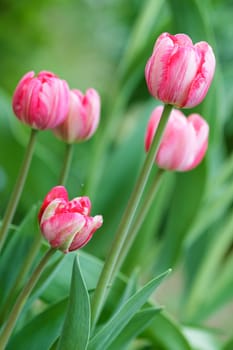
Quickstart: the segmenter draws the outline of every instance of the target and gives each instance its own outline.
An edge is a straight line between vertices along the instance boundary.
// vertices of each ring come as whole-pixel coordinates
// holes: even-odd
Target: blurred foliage
[[[84,144],[76,145],[72,167],[67,187],[71,197],[83,194],[89,194],[93,202],[93,212],[104,214],[104,226],[95,236],[85,250],[99,258],[105,258],[109,246],[144,157],[143,141],[145,127],[151,111],[159,103],[150,97],[144,79],[144,67],[158,35],[165,30],[172,33],[183,32],[189,34],[194,41],[207,40],[214,48],[217,60],[216,76],[205,100],[195,110],[203,115],[210,123],[210,146],[205,160],[198,169],[184,174],[166,174],[158,194],[123,268],[126,275],[130,276],[138,266],[141,280],[152,278],[157,271],[161,272],[172,266],[173,273],[162,286],[157,298],[165,305],[167,314],[161,314],[141,336],[146,348],[174,350],[191,349],[201,350],[210,349],[232,348],[233,253],[232,248],[233,237],[232,216],[233,190],[233,163],[231,155],[233,148],[233,47],[232,0],[129,0],[42,0],[32,1],[0,0],[0,44],[1,56],[0,73],[1,77],[0,94],[0,193],[1,197],[0,212],[2,217],[28,140],[29,130],[17,121],[11,110],[11,96],[18,81],[26,71],[51,70],[68,81],[71,87],[83,90],[93,86],[100,92],[102,99],[102,111],[100,128],[93,138]],[[19,223],[35,202],[42,200],[44,195],[57,183],[65,146],[47,131],[40,133],[34,157],[18,211],[14,220]],[[64,310],[68,289],[63,290],[59,277],[67,287],[69,280],[64,266],[54,278],[55,290],[53,285],[41,294],[41,298],[53,312],[60,328],[60,309]],[[83,265],[84,274],[90,281],[91,289],[95,287],[97,277],[88,263]],[[58,296],[57,305],[50,306],[53,292]],[[33,323],[22,329],[22,334],[33,328]],[[53,332],[57,338],[57,327]],[[45,316],[40,316],[43,324]],[[93,258],[84,257],[88,261]],[[108,302],[111,306],[111,297]]]

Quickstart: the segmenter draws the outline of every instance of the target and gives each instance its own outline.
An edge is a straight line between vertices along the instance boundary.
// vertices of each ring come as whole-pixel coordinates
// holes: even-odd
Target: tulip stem
[[[0,231],[0,253],[3,246],[7,236],[8,230],[16,210],[20,197],[21,196],[26,179],[29,169],[34,149],[36,140],[37,130],[33,129],[32,128],[29,141],[24,158],[23,162],[16,181],[15,186],[11,194],[5,214],[3,219],[2,224]]]
[[[107,296],[108,287],[112,282],[114,276],[117,272],[116,265],[121,252],[122,248],[126,241],[127,237],[129,231],[145,187],[151,170],[154,163],[155,157],[161,142],[165,127],[172,109],[172,106],[167,104],[164,107],[162,115],[154,138],[149,151],[146,157],[137,181],[130,197],[128,203],[112,244],[101,273],[92,301],[92,330],[96,325]]]
[[[71,164],[72,160],[73,152],[73,144],[66,143],[66,147],[64,159],[63,166],[60,175],[59,181],[59,185],[65,185],[65,184],[67,180]]]
[[[139,211],[130,229],[124,244],[119,255],[115,268],[115,271],[119,271],[137,235],[148,213],[151,206],[160,187],[161,183],[161,178],[164,171],[160,169],[159,169],[150,188],[149,189],[144,200],[143,199],[143,204],[139,210]]]
[[[0,336],[0,350],[4,350],[7,344],[18,318],[27,300],[27,299],[42,273],[46,265],[46,264],[50,258],[56,251],[55,249],[51,248],[45,253],[45,254],[36,268],[25,286],[19,295],[13,307],[12,311],[11,311]]]

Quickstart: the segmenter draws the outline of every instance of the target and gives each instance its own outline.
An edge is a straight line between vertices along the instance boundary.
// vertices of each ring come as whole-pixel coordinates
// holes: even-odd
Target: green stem
[[[0,336],[0,350],[4,350],[7,344],[21,311],[23,308],[26,302],[28,297],[39,278],[45,267],[47,262],[52,255],[57,251],[51,247],[46,253],[33,273],[17,299],[15,304],[6,322],[2,332]]]
[[[160,187],[161,181],[161,177],[163,173],[163,170],[159,169],[151,186],[149,189],[145,199],[143,200],[143,204],[139,210],[139,212],[128,233],[127,238],[122,248],[115,267],[115,271],[119,271],[132,245],[146,217],[158,191]]]
[[[12,304],[13,300],[17,294],[24,282],[25,277],[30,269],[34,260],[38,253],[41,245],[41,235],[36,235],[36,237],[31,247],[22,267],[21,268],[19,273],[15,281],[15,282],[11,288],[7,298],[5,302],[4,303],[4,307],[1,313],[1,319],[4,319],[8,312],[8,311]]]
[[[73,144],[68,144],[67,142],[66,147],[65,155],[63,165],[60,175],[59,182],[60,185],[65,185],[65,184],[67,180],[71,164],[73,153]]]
[[[21,195],[25,182],[29,169],[34,149],[36,138],[37,130],[32,129],[29,141],[24,158],[23,162],[16,181],[15,186],[13,190],[3,219],[2,224],[0,231],[0,253],[3,246],[7,236],[8,230],[14,215]]]
[[[165,105],[161,119],[151,146],[146,158],[138,179],[133,190],[127,206],[117,231],[109,253],[107,257],[95,291],[92,302],[92,327],[94,328],[97,322],[103,307],[106,297],[108,287],[112,281],[114,272],[116,274],[117,272],[115,268],[122,248],[125,242],[133,219],[138,206],[150,173],[152,167],[154,163],[155,157],[162,139],[163,133],[170,114],[172,109],[172,105]]]

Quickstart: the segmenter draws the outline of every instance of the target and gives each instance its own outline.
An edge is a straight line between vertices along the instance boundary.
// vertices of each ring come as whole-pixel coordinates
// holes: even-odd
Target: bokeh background
[[[105,257],[144,157],[144,132],[150,113],[160,103],[149,96],[144,79],[144,67],[158,35],[165,31],[175,34],[181,32],[190,35],[194,42],[205,40],[211,44],[216,55],[217,64],[215,78],[205,100],[193,110],[203,115],[210,124],[210,136],[208,153],[203,163],[193,171],[181,174],[165,173],[160,190],[123,268],[126,275],[130,275],[136,267],[140,269],[142,280],[172,267],[173,273],[160,289],[157,298],[182,328],[195,349],[218,349],[225,344],[224,349],[232,350],[233,294],[233,257],[232,253],[233,233],[233,160],[232,156],[233,142],[233,0],[227,0],[72,0],[0,0],[0,192],[0,217],[3,214],[21,162],[28,139],[30,130],[17,121],[11,110],[11,98],[16,85],[21,77],[28,71],[50,70],[67,80],[71,88],[77,88],[83,91],[92,86],[99,91],[102,101],[101,123],[97,132],[90,141],[76,145],[72,166],[67,186],[71,197],[84,194],[89,195],[93,202],[93,212],[104,214],[104,225],[85,250],[101,259]],[[14,222],[18,224],[33,204],[43,199],[44,195],[57,183],[65,148],[64,144],[53,136],[50,131],[40,132],[29,175]],[[193,111],[184,110],[187,115]]]

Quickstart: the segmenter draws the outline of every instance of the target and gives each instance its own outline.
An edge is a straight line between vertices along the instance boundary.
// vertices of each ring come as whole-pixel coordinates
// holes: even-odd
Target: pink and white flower
[[[32,128],[35,129],[41,130],[54,128],[63,122],[68,112],[69,104],[69,88],[67,82],[58,78],[55,74],[45,71],[41,72],[37,75],[32,71],[24,75],[18,84],[14,92],[12,104],[14,113],[18,119]]]
[[[208,141],[209,127],[206,121],[198,114],[191,114],[187,119],[181,111],[173,109],[171,113],[163,135],[159,149],[156,156],[156,162],[159,167],[167,170],[186,171],[193,169],[201,162],[208,148]],[[160,106],[153,111],[148,124],[145,137],[145,148],[148,152],[155,134],[164,108]]]
[[[97,128],[99,123],[100,117],[100,106],[101,104],[99,95],[95,89],[89,88],[84,95],[81,91],[76,89],[70,90],[70,98],[69,111],[65,120],[63,123],[53,130],[54,134],[60,139],[68,143],[81,142],[89,139],[93,135]]]
[[[208,43],[203,41],[193,44],[191,39],[186,34],[180,34],[172,35],[168,33],[163,33],[158,38],[154,46],[153,52],[147,63],[145,70],[145,76],[148,88],[151,95],[167,104],[171,104],[183,108],[190,108],[196,106],[203,100],[206,95],[214,75],[215,67],[215,57],[212,49]]]
[[[92,217],[90,216],[91,204],[89,197],[78,197],[68,201],[68,194],[66,190],[63,186],[56,186],[46,196],[41,207],[38,217],[40,228],[43,235],[53,248],[57,248],[65,253],[81,248],[91,239],[95,231],[103,225],[103,217],[99,215]]]

